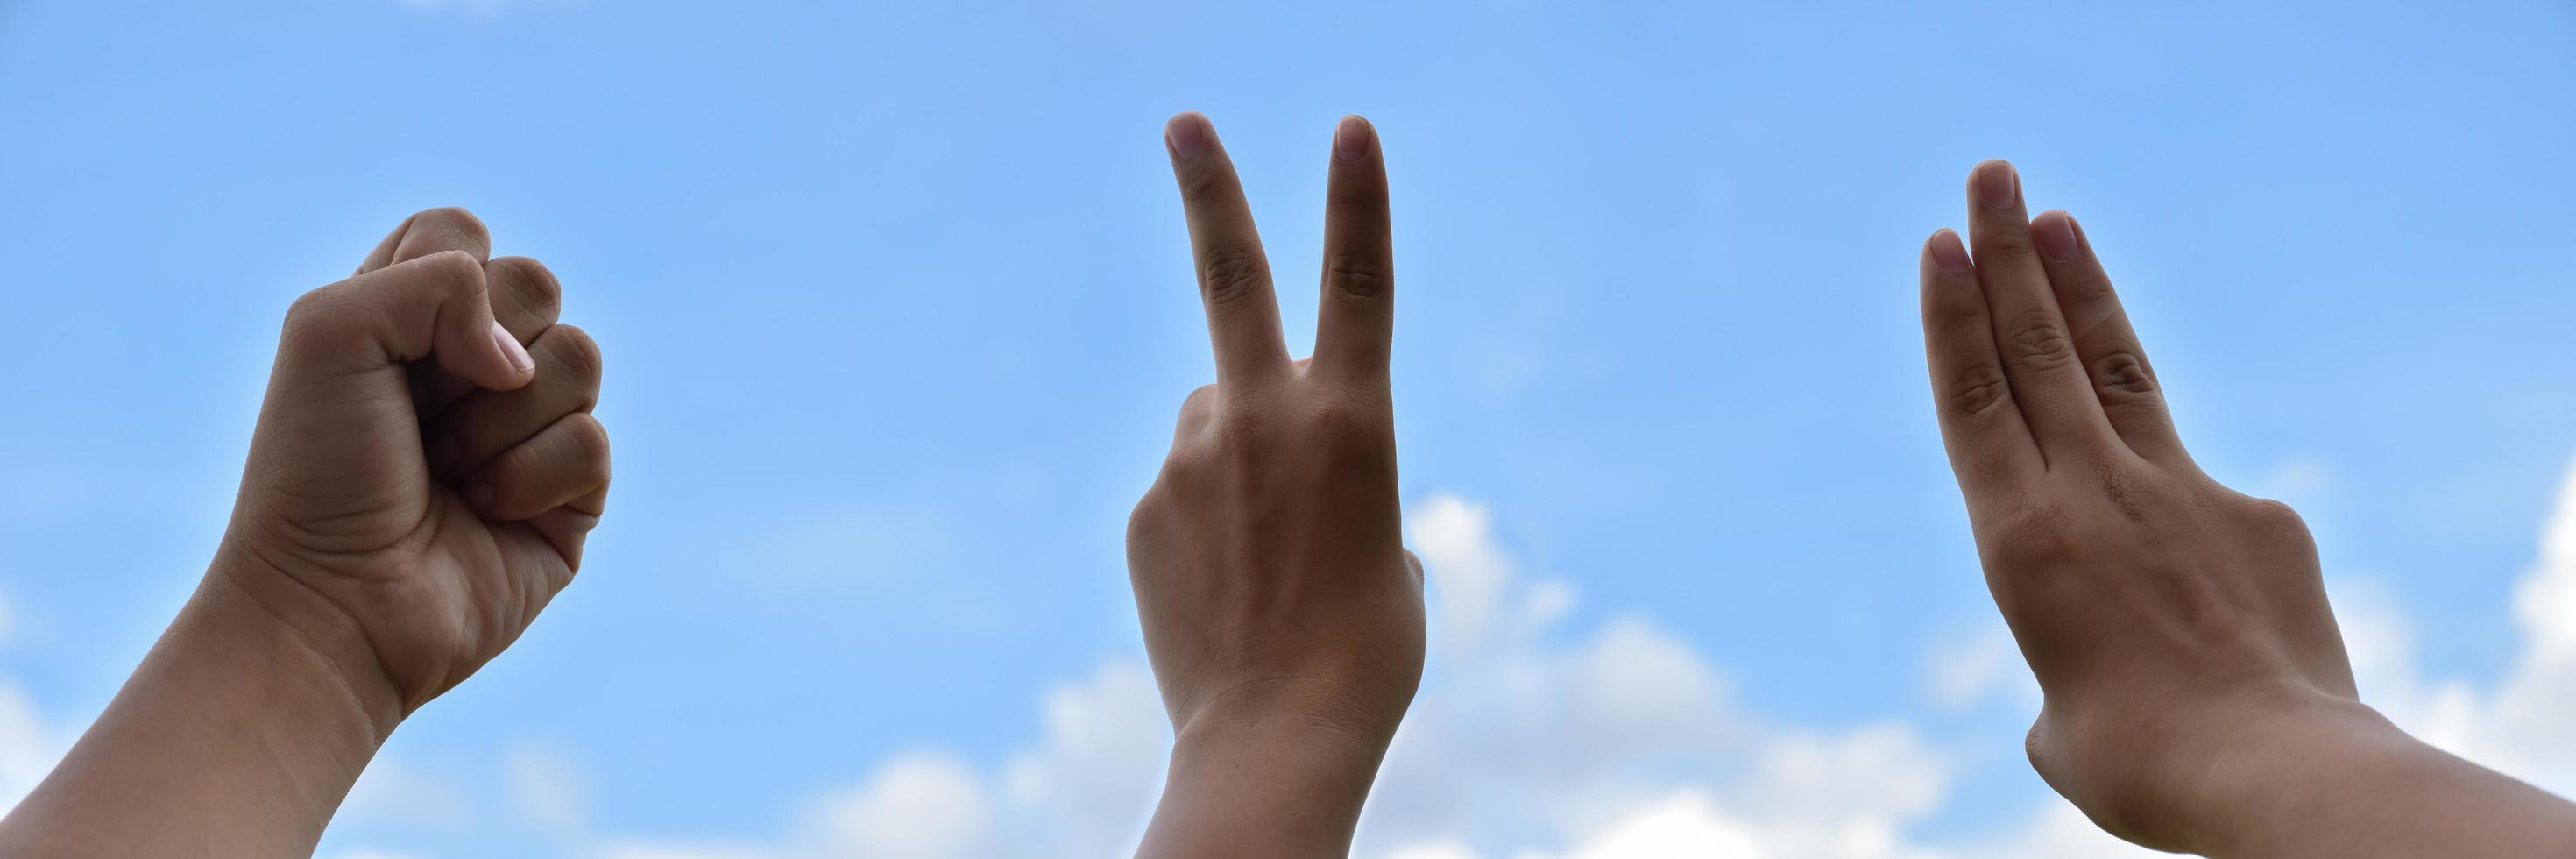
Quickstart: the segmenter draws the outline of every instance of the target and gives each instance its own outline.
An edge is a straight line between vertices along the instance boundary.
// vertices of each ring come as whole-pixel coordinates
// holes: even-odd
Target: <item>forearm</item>
[[[2214,778],[2223,783],[2205,807],[2206,854],[2221,859],[2302,859],[2443,856],[2463,858],[2576,855],[2576,804],[2444,752],[2403,733],[2370,710],[2357,706],[2254,732],[2254,750],[2228,761]]]
[[[308,854],[346,793],[402,714],[390,685],[345,669],[346,653],[297,633],[219,574],[208,577],[99,719],[50,775],[0,825],[0,856],[153,856],[272,857]]]
[[[1138,854],[1141,859],[1211,856],[1291,859],[1346,856],[1356,823],[1384,751],[1384,745],[1335,730],[1274,724],[1245,723],[1184,731],[1176,742],[1164,792]]]

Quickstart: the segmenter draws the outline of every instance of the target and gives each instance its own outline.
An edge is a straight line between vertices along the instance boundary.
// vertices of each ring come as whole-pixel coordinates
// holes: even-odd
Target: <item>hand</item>
[[[1922,253],[1922,303],[1929,363],[1944,441],[1966,500],[1990,589],[2046,695],[2027,744],[2031,762],[2046,781],[2109,832],[2150,847],[2229,855],[2479,855],[2471,844],[2536,846],[2548,840],[2508,841],[2517,825],[2478,825],[2500,813],[2544,812],[2517,820],[2524,835],[2551,813],[2566,821],[2564,803],[2416,743],[2360,703],[2309,533],[2290,507],[2237,494],[2203,474],[2185,450],[2166,410],[2162,388],[2081,228],[2063,211],[2025,220],[2020,185],[2011,165],[1992,160],[1976,167],[1969,189],[1974,261],[1953,232],[1937,231]],[[2405,785],[2435,794],[2409,798]]]
[[[1149,655],[1178,738],[1171,786],[1147,841],[1147,852],[1180,855],[1309,855],[1344,850],[1376,765],[1418,686],[1424,654],[1424,611],[1420,565],[1402,546],[1388,368],[1392,320],[1391,241],[1384,170],[1374,130],[1355,116],[1337,129],[1328,193],[1320,325],[1314,357],[1292,362],[1286,353],[1266,259],[1229,159],[1204,116],[1187,112],[1170,121],[1165,136],[1183,194],[1219,380],[1192,393],[1183,405],[1171,454],[1129,520],[1128,559]]]
[[[598,390],[598,350],[578,330],[556,324],[557,288],[551,273],[527,258],[485,259],[489,239],[471,215],[453,209],[422,212],[395,230],[351,279],[307,294],[290,311],[233,520],[207,577],[104,712],[42,783],[0,821],[0,855],[266,857],[307,854],[368,761],[406,713],[455,684],[509,644],[577,569],[583,538],[598,516],[608,477],[605,434],[587,413]]]
[[[578,570],[584,538],[602,511],[610,471],[606,433],[592,415],[602,371],[599,348],[579,328],[556,324],[560,286],[545,266],[525,257],[490,258],[485,226],[460,208],[416,214],[387,237],[349,280],[308,292],[290,309],[235,511],[214,572],[343,663],[357,689],[390,691],[397,715],[408,713],[460,682],[512,642]]]

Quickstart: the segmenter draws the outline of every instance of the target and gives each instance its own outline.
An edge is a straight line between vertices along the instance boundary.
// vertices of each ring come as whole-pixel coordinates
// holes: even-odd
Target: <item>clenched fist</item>
[[[313,640],[339,645],[360,688],[380,682],[406,714],[464,679],[514,641],[579,568],[583,540],[601,512],[609,481],[609,448],[604,428],[591,414],[601,379],[601,351],[581,329],[557,323],[561,288],[546,267],[527,257],[490,257],[490,239],[482,223],[459,208],[418,213],[387,237],[351,279],[306,293],[290,309],[235,510],[215,571]]]
[[[598,395],[599,348],[577,329],[556,323],[560,287],[545,267],[523,257],[490,258],[484,226],[462,210],[441,208],[406,219],[347,280],[306,293],[289,311],[233,516],[207,576],[113,701],[46,780],[0,822],[0,855],[270,857],[308,854],[360,772],[404,718],[508,647],[578,569],[583,541],[600,514],[609,479],[606,433],[589,412]]]
[[[1128,560],[1149,654],[1178,737],[1169,785],[1144,849],[1149,856],[1340,856],[1379,762],[1419,683],[1424,653],[1422,570],[1402,545],[1388,372],[1393,276],[1385,174],[1374,129],[1356,116],[1343,120],[1335,135],[1329,190],[1318,340],[1311,360],[1287,357],[1267,262],[1234,170],[1206,118],[1191,112],[1170,121],[1165,137],[1183,195],[1219,380],[1191,394],[1182,407],[1172,451],[1129,522]]]

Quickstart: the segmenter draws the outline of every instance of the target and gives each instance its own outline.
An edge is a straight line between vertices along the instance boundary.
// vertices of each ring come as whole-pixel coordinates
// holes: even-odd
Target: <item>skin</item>
[[[1969,180],[1970,253],[1954,232],[1937,231],[1922,251],[1922,304],[1929,363],[1943,438],[1968,506],[1988,584],[2046,696],[2026,746],[2037,773],[2105,830],[2146,847],[2224,857],[2576,856],[2576,805],[2413,740],[2359,700],[2308,530],[2288,506],[2235,493],[2204,474],[2181,445],[2154,372],[2082,228],[2063,211],[2026,218],[2019,180],[2009,163],[1987,161]]]
[[[50,775],[0,825],[0,856],[270,857],[307,854],[375,750],[406,717],[502,652],[575,575],[586,535],[599,519],[609,479],[606,431],[589,413],[599,391],[599,350],[581,330],[556,323],[560,286],[541,264],[523,257],[490,258],[486,228],[462,209],[415,214],[372,252],[353,278],[306,293],[289,311],[231,523],[201,584],[104,713]]]
[[[1286,350],[1266,259],[1232,166],[1205,117],[1187,112],[1168,123],[1166,141],[1183,196],[1217,367],[1217,383],[1194,391],[1182,406],[1171,454],[1129,520],[1128,561],[1148,651],[1177,738],[1165,791],[1138,854],[1145,857],[1308,857],[1344,855],[1379,762],[1420,681],[1425,635],[1421,568],[1402,544],[1388,367],[1392,323],[1392,258],[1386,181],[1377,136],[1365,120],[1349,116],[1337,128],[1328,189],[1320,320],[1313,358],[1291,361]]]

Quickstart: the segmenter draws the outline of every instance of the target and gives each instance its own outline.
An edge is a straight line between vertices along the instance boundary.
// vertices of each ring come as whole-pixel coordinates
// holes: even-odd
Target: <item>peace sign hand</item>
[[[1183,403],[1172,452],[1130,519],[1127,555],[1149,654],[1178,737],[1169,788],[1145,844],[1146,855],[1318,855],[1344,852],[1377,763],[1418,686],[1424,651],[1424,610],[1420,564],[1402,546],[1388,372],[1393,283],[1387,187],[1377,136],[1366,120],[1347,116],[1336,131],[1329,184],[1319,329],[1312,359],[1288,358],[1266,258],[1233,167],[1205,116],[1186,112],[1167,124],[1166,141],[1183,196],[1219,378]]]

